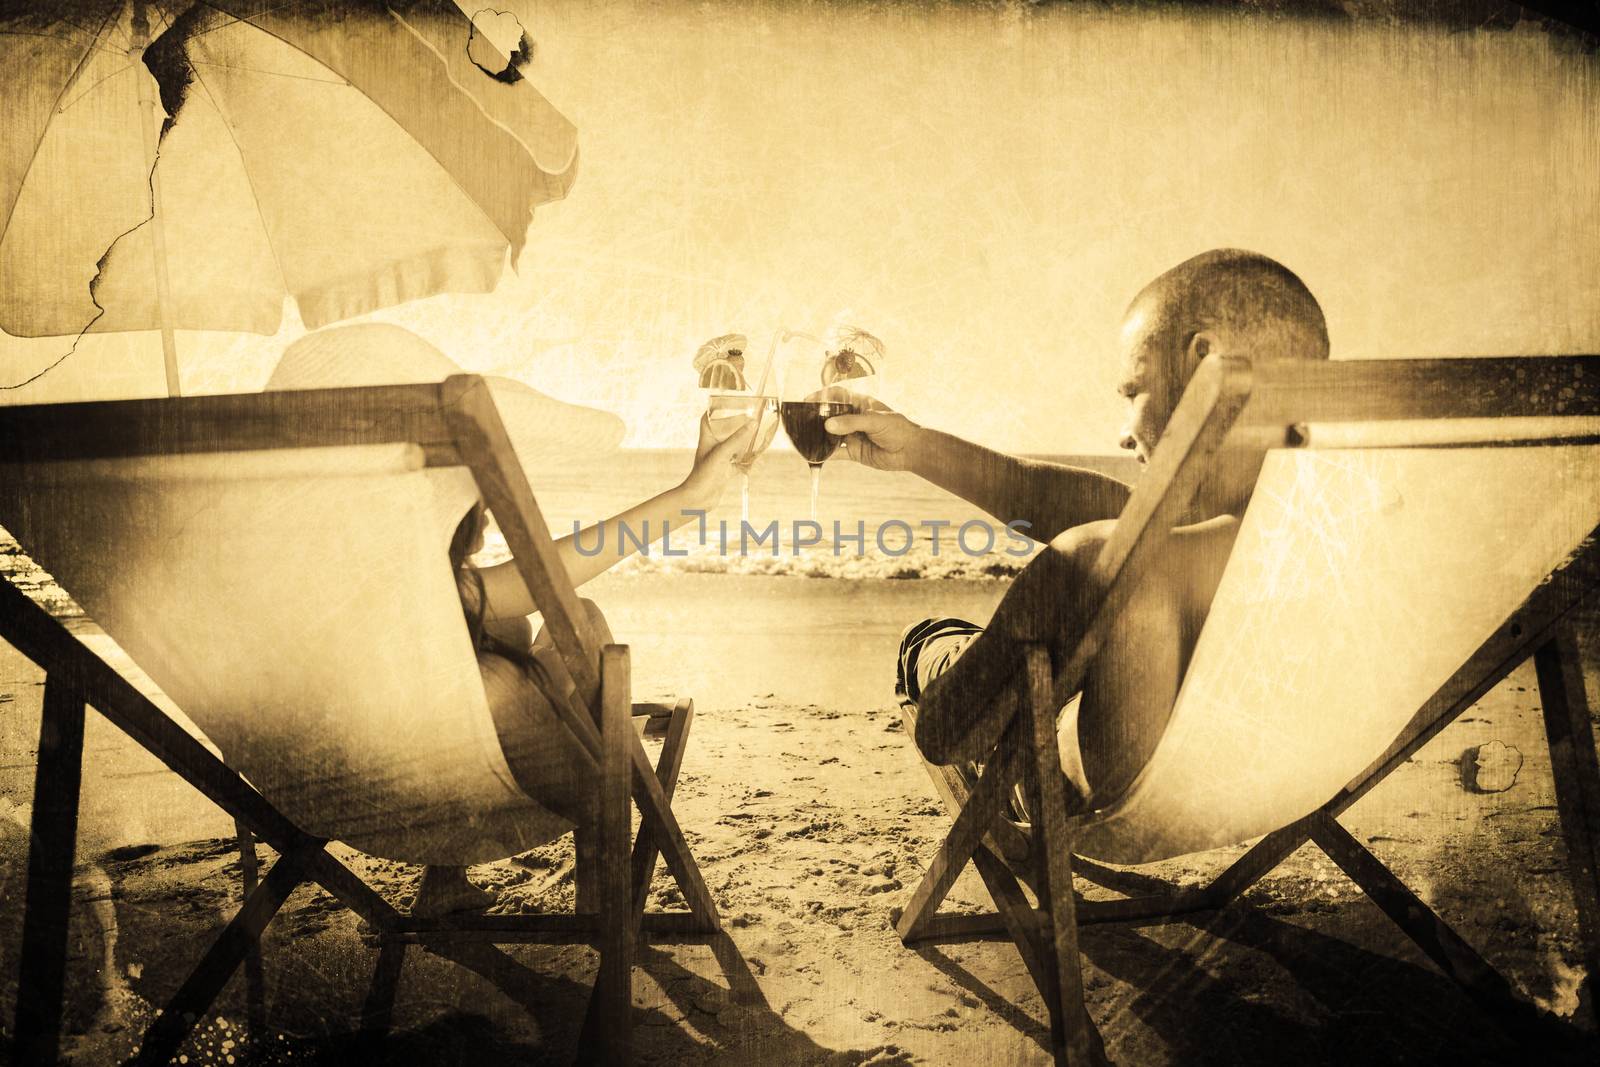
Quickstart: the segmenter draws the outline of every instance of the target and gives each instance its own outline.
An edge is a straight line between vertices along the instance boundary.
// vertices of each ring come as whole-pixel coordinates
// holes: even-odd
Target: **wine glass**
[[[717,442],[725,440],[744,426],[748,419],[757,419],[756,436],[740,457],[741,475],[742,519],[749,522],[749,463],[771,443],[777,427],[776,398],[762,398],[771,361],[763,372],[763,386],[752,395],[746,376],[747,337],[734,332],[714,338],[701,345],[693,358],[693,366],[698,376],[698,386],[707,396],[707,428]]]
[[[835,353],[816,337],[795,331],[785,331],[789,338],[807,342],[795,345],[785,362],[783,396],[780,411],[785,432],[797,451],[809,464],[811,472],[810,517],[816,522],[821,467],[843,441],[843,437],[826,432],[825,423],[831,417],[857,413],[849,388],[837,383],[847,380],[838,373]]]
[[[778,424],[778,399],[774,396],[737,392],[712,392],[707,401],[707,428],[718,442],[725,440],[752,420],[756,421],[755,435],[741,456],[741,515],[743,522],[749,523],[749,466],[754,457],[764,452],[774,439]]]

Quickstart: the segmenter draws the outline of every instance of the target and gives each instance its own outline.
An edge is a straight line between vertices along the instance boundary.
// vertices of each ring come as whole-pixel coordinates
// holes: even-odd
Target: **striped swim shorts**
[[[910,626],[902,633],[896,671],[895,695],[902,704],[917,704],[926,685],[949,668],[974,639],[983,632],[983,627],[965,620],[949,617],[927,618]]]

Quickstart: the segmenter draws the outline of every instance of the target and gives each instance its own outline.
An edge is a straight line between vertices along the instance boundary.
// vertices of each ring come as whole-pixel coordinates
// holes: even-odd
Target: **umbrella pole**
[[[157,138],[155,120],[155,102],[148,77],[137,76],[142,127],[142,136],[152,196],[151,230],[154,253],[154,271],[167,391],[169,396],[176,397],[181,395],[174,333],[171,318],[171,299],[167,260],[160,178],[157,166]],[[132,55],[136,63],[142,63],[144,52],[149,43],[149,29],[143,1],[134,0],[132,26]]]

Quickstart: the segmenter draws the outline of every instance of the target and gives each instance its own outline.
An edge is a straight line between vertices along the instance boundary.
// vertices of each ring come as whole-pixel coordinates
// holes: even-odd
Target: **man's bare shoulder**
[[[1227,515],[1172,529],[1160,537],[1152,564],[1134,592],[1135,598],[1153,597],[1164,600],[1188,615],[1204,612],[1219,583],[1240,527],[1238,518]],[[1051,540],[1047,553],[1059,557],[1070,573],[1086,578],[1095,573],[1101,551],[1112,537],[1117,525],[1115,519],[1084,524],[1070,529]]]
[[[1110,539],[1117,526],[1117,520],[1098,520],[1069,528],[1050,540],[1048,547],[1052,553],[1091,564],[1101,549]]]
[[[1239,529],[1239,519],[1230,515],[1223,515],[1203,522],[1177,527],[1171,530],[1162,543],[1163,554],[1189,555],[1193,553],[1213,553],[1219,548],[1230,549]],[[1101,520],[1072,527],[1051,540],[1049,547],[1055,554],[1092,562],[1113,536],[1119,520]]]

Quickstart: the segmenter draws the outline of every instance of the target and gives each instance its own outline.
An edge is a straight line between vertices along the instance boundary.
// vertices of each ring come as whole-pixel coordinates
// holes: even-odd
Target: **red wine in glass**
[[[816,520],[821,465],[837,450],[844,437],[829,433],[825,427],[827,419],[836,416],[857,414],[856,404],[836,401],[786,401],[781,404],[780,413],[785,432],[797,451],[810,465],[812,478],[811,507],[811,519]]]

